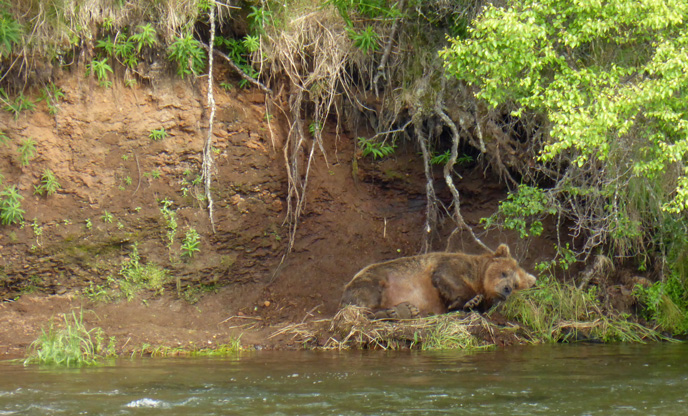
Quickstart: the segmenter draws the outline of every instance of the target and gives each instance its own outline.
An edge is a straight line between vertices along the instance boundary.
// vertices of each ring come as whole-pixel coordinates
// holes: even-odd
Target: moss
[[[232,253],[230,254],[221,256],[220,261],[220,267],[225,270],[228,271],[233,267],[236,262],[238,255],[237,253]]]

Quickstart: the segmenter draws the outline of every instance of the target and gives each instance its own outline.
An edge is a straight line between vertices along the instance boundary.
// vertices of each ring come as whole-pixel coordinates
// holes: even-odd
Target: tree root
[[[459,228],[466,230],[477,243],[488,252],[492,252],[492,250],[479,239],[465,221],[460,211],[460,195],[454,184],[452,177],[453,168],[456,162],[458,155],[458,146],[460,138],[458,130],[456,125],[446,113],[439,102],[438,102],[435,108],[435,112],[450,129],[452,133],[452,146],[449,161],[445,164],[443,172],[447,185],[453,197],[454,217]]]
[[[202,175],[204,179],[205,189],[205,193],[208,203],[208,212],[212,230],[215,234],[215,225],[213,213],[213,201],[211,192],[212,170],[213,166],[212,143],[213,126],[216,109],[216,106],[213,94],[213,60],[215,29],[215,7],[210,7],[210,42],[208,58],[209,73],[208,78],[207,102],[210,109],[208,132],[203,151]]]
[[[414,126],[415,133],[421,150],[423,159],[426,179],[426,198],[427,202],[426,209],[426,220],[424,228],[423,248],[422,249],[424,253],[427,253],[430,248],[430,238],[437,221],[437,200],[434,188],[429,153],[427,149],[427,139],[423,134],[420,121],[418,121]]]

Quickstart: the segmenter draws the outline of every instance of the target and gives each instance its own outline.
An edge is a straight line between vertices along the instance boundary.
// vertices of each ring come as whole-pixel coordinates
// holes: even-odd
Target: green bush
[[[676,273],[672,273],[665,281],[656,282],[650,287],[644,287],[638,284],[634,289],[634,293],[644,306],[644,313],[646,318],[657,323],[660,329],[676,335],[682,335],[688,333],[688,296],[686,290],[685,284]]]
[[[41,183],[39,186],[35,186],[34,194],[43,195],[45,194],[50,195],[54,194],[57,190],[61,187],[54,174],[51,169],[45,169],[41,178]]]
[[[601,303],[598,299],[596,287],[593,286],[586,290],[579,289],[572,285],[560,282],[550,276],[541,276],[534,288],[513,294],[501,307],[502,314],[508,319],[520,322],[527,328],[529,338],[534,342],[569,342],[579,338],[600,340],[606,342],[643,342],[647,340],[657,340],[665,337],[651,329],[629,320],[627,316],[617,316],[612,312],[605,312]]]
[[[132,300],[137,293],[142,290],[149,290],[153,291],[157,294],[162,294],[164,290],[164,285],[168,283],[170,279],[167,271],[153,264],[143,264],[138,251],[138,247],[135,243],[132,248],[129,259],[123,262],[119,274],[124,279],[119,279],[117,282],[122,293],[128,300]]]
[[[394,153],[395,149],[395,145],[386,144],[386,142],[375,142],[363,137],[358,137],[359,147],[362,151],[362,155],[364,156],[372,155],[374,159],[381,158],[385,157]]]
[[[188,33],[185,37],[177,37],[173,43],[168,47],[168,59],[177,64],[177,74],[182,78],[192,73],[198,74],[205,68],[206,54],[203,48],[198,40],[194,39],[192,34]]]
[[[21,24],[18,22],[5,10],[8,6],[3,1],[0,5],[3,9],[0,13],[0,60],[11,55],[14,47],[20,44],[23,30]]]
[[[0,194],[0,221],[4,225],[11,225],[22,221],[25,211],[21,209],[21,204],[20,200],[23,198],[18,192],[15,186],[10,187],[4,187]]]
[[[557,213],[556,204],[544,190],[538,188],[525,185],[520,185],[516,192],[510,192],[506,200],[500,202],[497,213],[487,218],[482,218],[481,221],[487,228],[499,225],[511,230],[517,230],[521,238],[532,236],[539,236],[543,231],[543,226],[541,219],[547,215],[553,215]]]

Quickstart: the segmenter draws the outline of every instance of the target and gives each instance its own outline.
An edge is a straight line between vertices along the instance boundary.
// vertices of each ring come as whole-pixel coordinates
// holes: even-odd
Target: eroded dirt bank
[[[66,94],[55,116],[49,114],[44,103],[14,119],[9,113],[0,113],[0,125],[11,140],[0,148],[0,168],[7,186],[15,185],[23,197],[24,225],[2,226],[0,240],[0,357],[21,355],[53,316],[80,309],[88,326],[100,326],[108,337],[115,336],[118,353],[129,353],[154,346],[201,348],[224,343],[241,335],[243,345],[274,348],[295,346],[289,337],[270,337],[283,325],[334,316],[343,285],[361,268],[372,262],[419,253],[425,216],[425,178],[414,147],[399,147],[393,157],[380,162],[361,157],[354,138],[327,125],[324,130],[327,158],[317,157],[310,174],[307,205],[300,223],[293,250],[278,269],[287,244],[286,209],[286,173],[281,146],[286,133],[284,120],[277,110],[268,116],[263,94],[239,89],[215,91],[218,110],[214,126],[215,168],[214,187],[216,232],[212,233],[199,182],[201,155],[207,127],[203,82],[171,79],[129,89],[118,82],[109,89],[98,87],[94,81],[64,74],[56,83]],[[485,177],[482,169],[466,166],[459,186],[463,199],[462,212],[471,226],[492,212],[506,190]],[[163,290],[140,292],[133,300],[117,299],[121,268],[130,258],[135,245],[141,262],[168,272]],[[485,243],[511,242],[513,254],[528,268],[547,257],[552,243],[545,240],[539,248],[521,246],[506,234],[483,235]],[[200,252],[191,259],[181,257],[181,242],[190,226],[200,234]],[[52,170],[61,186],[55,195],[43,196],[33,194],[46,168]],[[29,139],[35,141],[35,154],[26,166],[21,165],[19,148]],[[164,199],[175,216],[176,229],[163,214]],[[154,141],[150,132],[164,129],[168,136]],[[445,250],[446,239],[436,237],[434,249]],[[454,241],[453,247],[473,251],[477,248]],[[438,180],[439,196],[447,193]]]

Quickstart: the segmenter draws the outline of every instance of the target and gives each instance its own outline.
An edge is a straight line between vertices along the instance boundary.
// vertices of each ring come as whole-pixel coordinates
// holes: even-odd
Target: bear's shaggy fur
[[[511,255],[508,247],[502,243],[494,253],[475,255],[460,253],[435,253],[406,257],[370,265],[359,271],[345,287],[341,302],[341,306],[354,305],[369,308],[372,312],[390,310],[402,304],[415,308],[420,315],[441,314],[449,311],[475,307],[479,305],[481,309],[486,309],[498,302],[506,299],[513,291],[529,288],[535,283],[536,278],[523,270]]]

